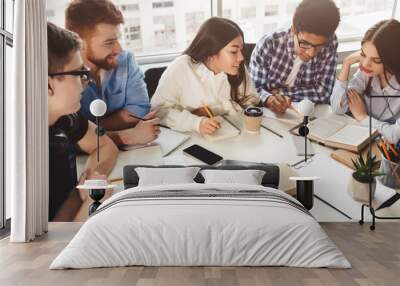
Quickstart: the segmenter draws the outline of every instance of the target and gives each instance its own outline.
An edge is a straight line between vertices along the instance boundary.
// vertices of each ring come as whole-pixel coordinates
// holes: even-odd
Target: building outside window
[[[286,29],[290,27],[294,11],[301,0],[206,0],[202,1],[194,0],[156,0],[112,0],[115,4],[119,6],[126,20],[125,26],[122,31],[124,48],[132,52],[138,57],[149,57],[167,54],[176,54],[182,52],[193,38],[202,22],[211,16],[221,16],[231,19],[240,25],[244,32],[246,42],[256,43],[264,35],[278,29]],[[375,23],[381,20],[390,18],[394,12],[396,0],[334,0],[340,9],[342,18],[337,33],[340,43],[351,41],[359,41],[366,30]],[[64,11],[70,0],[47,0],[47,15],[49,20],[60,26],[64,26]]]

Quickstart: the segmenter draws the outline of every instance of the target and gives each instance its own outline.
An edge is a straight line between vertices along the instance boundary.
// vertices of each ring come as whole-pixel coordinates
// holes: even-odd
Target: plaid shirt
[[[298,73],[293,87],[288,87],[285,83],[293,67],[294,59],[296,58],[294,36],[287,30],[265,35],[258,43],[252,54],[250,62],[250,67],[251,77],[259,94],[263,102],[271,95],[272,90],[279,89],[281,94],[288,96],[297,101],[307,97],[311,100],[317,103],[324,103],[329,102],[329,98],[331,94],[335,80],[337,60],[337,48],[338,44],[336,36],[333,36],[326,46],[323,47],[317,55],[309,61],[302,64]]]

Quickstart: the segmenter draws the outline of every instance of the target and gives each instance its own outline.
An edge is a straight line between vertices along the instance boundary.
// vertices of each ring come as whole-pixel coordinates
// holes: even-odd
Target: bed
[[[279,181],[279,168],[273,165],[225,166],[220,167],[198,166],[200,170],[240,170],[264,170],[260,185],[248,184],[204,182],[203,174],[199,172],[192,183],[173,183],[149,185],[138,185],[140,179],[136,171],[139,166],[125,166],[124,171],[124,182],[126,190],[117,194],[106,200],[81,228],[72,240],[50,265],[50,269],[113,267],[138,265],[151,266],[277,266],[347,268],[352,266],[308,211],[294,198],[277,189]],[[179,168],[183,166],[163,166],[166,172],[170,167]]]

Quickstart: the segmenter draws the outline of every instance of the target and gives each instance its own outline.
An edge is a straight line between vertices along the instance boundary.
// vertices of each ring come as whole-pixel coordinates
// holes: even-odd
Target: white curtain
[[[48,231],[48,122],[47,99],[47,29],[45,7],[45,0],[15,0],[14,37],[13,59],[14,63],[12,89],[11,97],[6,98],[6,186],[11,192],[11,233],[10,242],[28,242]]]

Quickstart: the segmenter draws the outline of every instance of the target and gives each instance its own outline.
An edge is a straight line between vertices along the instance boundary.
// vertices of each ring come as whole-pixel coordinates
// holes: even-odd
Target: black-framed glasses
[[[302,39],[299,39],[298,34],[297,32],[296,34],[295,34],[300,48],[305,49],[309,49],[313,48],[318,49],[323,47],[328,43],[318,44],[316,45]]]
[[[54,73],[49,74],[49,76],[56,76],[69,75],[78,76],[80,77],[82,81],[86,82],[90,80],[90,70],[86,68],[84,68],[80,70],[69,71]]]

